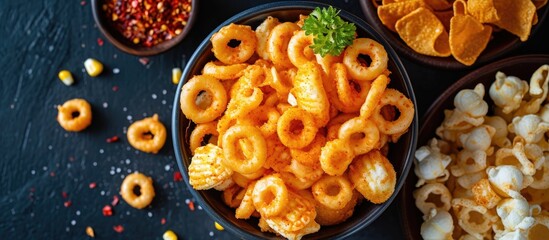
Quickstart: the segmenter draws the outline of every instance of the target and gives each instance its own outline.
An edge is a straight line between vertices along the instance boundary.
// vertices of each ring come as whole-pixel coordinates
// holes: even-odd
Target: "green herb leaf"
[[[356,27],[353,23],[349,23],[341,19],[338,15],[340,11],[330,6],[331,7],[321,9],[317,7],[305,20],[302,28],[305,32],[306,36],[312,34],[314,37],[312,46],[310,46],[316,54],[319,54],[323,57],[328,54],[335,56],[341,55],[346,46],[351,45],[355,37]]]

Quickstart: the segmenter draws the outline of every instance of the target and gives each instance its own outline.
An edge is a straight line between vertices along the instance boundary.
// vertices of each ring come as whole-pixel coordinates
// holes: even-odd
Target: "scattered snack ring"
[[[148,206],[152,201],[155,195],[152,178],[149,177],[141,173],[135,173],[127,175],[123,181],[121,186],[120,193],[123,199],[131,206],[138,209],[142,209]]]
[[[156,154],[163,146],[166,140],[166,136],[167,134],[166,129],[162,123],[158,120],[158,116],[159,115],[155,114],[151,117],[142,119],[135,122],[129,126],[127,133],[128,142],[129,142],[131,146],[141,151],[148,153],[152,153]]]
[[[61,126],[67,131],[77,132],[83,130],[88,127],[91,123],[92,119],[92,113],[90,104],[86,100],[77,98],[66,101],[63,105],[57,107],[58,109],[58,113],[57,120]]]

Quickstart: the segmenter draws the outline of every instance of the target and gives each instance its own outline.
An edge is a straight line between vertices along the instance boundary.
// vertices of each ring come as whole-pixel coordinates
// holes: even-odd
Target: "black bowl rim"
[[[237,226],[229,227],[234,225],[218,214],[208,205],[203,203],[205,202],[199,192],[193,189],[188,182],[188,174],[184,165],[183,156],[179,134],[180,106],[179,97],[181,93],[181,89],[190,72],[192,63],[196,61],[208,45],[210,41],[211,36],[222,27],[238,21],[250,15],[260,14],[267,11],[271,11],[292,8],[314,9],[316,7],[326,7],[330,6],[329,4],[307,1],[280,1],[256,6],[243,11],[226,20],[213,30],[202,42],[197,48],[189,60],[184,70],[174,98],[172,114],[172,137],[175,154],[179,168],[185,180],[185,184],[193,196],[199,203],[209,216],[222,225],[233,234],[244,239],[261,239],[256,236],[249,233],[241,229]],[[413,159],[413,153],[417,145],[418,127],[418,116],[417,111],[414,111],[414,119],[409,130],[411,137],[410,145],[405,156],[404,163],[404,167],[400,177],[397,181],[394,192],[390,198],[379,208],[366,218],[357,223],[355,227],[343,232],[336,236],[332,236],[332,239],[343,239],[366,227],[378,218],[390,205],[396,197],[403,186],[410,170]],[[416,99],[410,79],[403,64],[397,54],[391,46],[378,32],[362,19],[342,9],[339,16],[349,20],[365,30],[369,35],[384,46],[394,64],[402,73],[404,89],[412,102],[417,105]]]
[[[185,26],[182,32],[174,38],[160,43],[149,48],[145,47],[129,45],[121,41],[109,31],[116,31],[108,26],[106,26],[104,21],[107,21],[101,14],[102,11],[99,2],[103,2],[105,0],[91,0],[92,13],[95,23],[100,31],[105,37],[111,43],[120,50],[129,54],[140,56],[151,56],[159,54],[164,52],[174,47],[180,43],[186,36],[192,28],[195,22],[198,11],[198,0],[191,0],[191,10],[189,13],[189,17]]]
[[[495,70],[500,70],[505,67],[511,66],[517,63],[532,62],[543,60],[549,61],[549,54],[527,54],[525,55],[521,55],[509,57],[486,65],[468,73],[455,82],[439,95],[436,99],[429,107],[422,117],[420,118],[421,126],[418,137],[418,142],[425,134],[433,135],[433,132],[430,133],[424,132],[426,127],[426,123],[432,123],[431,119],[435,117],[434,110],[438,109],[442,106],[445,99],[450,97],[454,98],[455,94],[452,95],[448,94],[462,88],[468,82],[478,79],[479,75],[483,75],[482,72],[491,72]],[[402,214],[400,216],[400,221],[403,226],[403,231],[406,239],[416,239],[414,233],[415,233],[411,228],[408,223],[412,214],[410,209],[406,208],[406,206],[415,207],[415,203],[409,203],[408,198],[416,188],[409,189],[410,184],[408,184],[403,188],[399,198],[400,206]],[[414,177],[410,175],[409,178]],[[409,182],[411,179],[407,179]]]
[[[473,65],[467,66],[459,62],[451,56],[447,57],[434,57],[421,54],[414,51],[408,46],[397,36],[388,36],[392,33],[383,25],[376,14],[370,14],[377,11],[372,11],[373,5],[372,0],[359,0],[362,8],[363,13],[367,21],[391,43],[391,46],[395,47],[397,51],[409,59],[427,66],[431,66],[444,69],[452,70],[471,69],[490,62],[518,48],[524,43],[517,37],[511,41],[501,46],[505,49],[496,52],[492,55],[488,56],[481,54]],[[549,13],[549,6],[546,5],[541,8],[536,10],[538,13],[538,23],[532,27],[530,35],[528,39],[531,39],[541,27],[546,17]]]

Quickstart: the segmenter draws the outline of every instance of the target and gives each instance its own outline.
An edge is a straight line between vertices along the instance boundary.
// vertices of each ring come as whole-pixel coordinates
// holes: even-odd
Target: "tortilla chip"
[[[396,2],[384,5],[378,7],[377,12],[380,19],[382,23],[392,31],[396,31],[395,26],[397,21],[411,12],[421,7],[425,7],[427,5],[421,0],[409,0],[411,1]]]
[[[417,52],[425,55],[446,57],[451,55],[449,44],[449,36],[443,25],[433,12],[426,8],[420,7],[397,21],[395,26],[397,32],[407,45]]]
[[[534,15],[536,11],[536,7],[531,0],[494,0],[494,5],[497,11],[500,20],[494,23],[496,25],[506,30],[519,37],[521,41],[526,41],[530,34],[533,21]]]
[[[449,38],[449,43],[452,54],[456,60],[468,66],[473,64],[481,53],[486,47],[491,37],[492,29],[490,26],[485,26],[472,16],[464,14],[456,14],[451,20]],[[456,1],[454,4],[454,12],[459,12],[465,9],[465,2],[461,1]]]
[[[494,23],[500,20],[500,18],[496,9],[494,5],[494,0],[468,0],[467,5],[467,9],[468,13],[478,20],[479,22],[484,23]]]
[[[532,0],[533,3],[536,7],[536,9],[540,9],[541,8],[547,4],[548,0]]]
[[[449,32],[450,28],[450,21],[454,14],[453,10],[449,9],[451,10],[441,11],[435,11],[434,13],[444,26],[447,32]]]
[[[452,4],[449,1],[445,0],[424,0],[424,1],[429,7],[435,11],[440,11],[447,10],[452,8]]]

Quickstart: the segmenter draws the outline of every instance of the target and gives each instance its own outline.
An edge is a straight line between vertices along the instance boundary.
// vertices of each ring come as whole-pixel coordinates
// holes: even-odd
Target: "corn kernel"
[[[179,83],[182,73],[181,69],[179,68],[173,68],[172,71],[172,83],[176,85]]]
[[[176,234],[172,231],[171,230],[167,230],[163,235],[163,240],[177,240],[178,238]]]
[[[223,231],[224,230],[223,226],[222,226],[217,222],[215,222],[215,228],[220,231]]]
[[[92,58],[89,58],[85,60],[84,65],[86,70],[89,75],[89,76],[94,77],[98,76],[103,70],[103,64],[97,60]]]
[[[74,80],[72,74],[67,70],[63,70],[58,73],[59,80],[60,79],[65,85],[69,86],[73,84],[74,82]]]
[[[92,238],[96,237],[95,236],[94,231],[92,227],[89,226],[85,228],[87,229],[85,230],[87,235]]]

